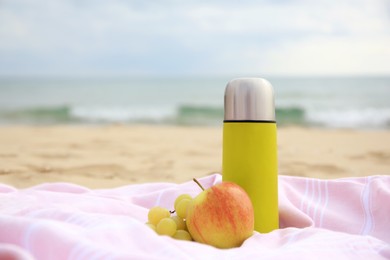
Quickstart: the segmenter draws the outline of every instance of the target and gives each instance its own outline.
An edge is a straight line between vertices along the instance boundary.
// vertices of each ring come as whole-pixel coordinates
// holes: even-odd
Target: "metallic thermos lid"
[[[272,85],[267,80],[260,78],[238,78],[230,81],[227,85],[225,91],[225,106],[224,121],[275,121],[275,116],[274,95]]]

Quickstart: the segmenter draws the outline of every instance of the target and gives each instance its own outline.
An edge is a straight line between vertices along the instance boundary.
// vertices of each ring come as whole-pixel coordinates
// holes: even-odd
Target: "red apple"
[[[254,213],[253,206],[249,197],[245,191],[237,184],[230,182],[223,182],[203,191],[196,197],[193,200],[188,207],[187,211],[186,222],[189,232],[195,241],[221,248],[227,248],[238,247],[248,238],[253,234],[254,226]],[[194,179],[201,186],[202,190],[204,188]]]

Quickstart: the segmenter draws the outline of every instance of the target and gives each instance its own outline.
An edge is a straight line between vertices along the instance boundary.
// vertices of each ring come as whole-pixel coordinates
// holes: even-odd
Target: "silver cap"
[[[275,121],[275,117],[274,94],[272,86],[267,80],[260,78],[238,78],[230,81],[227,85],[225,91],[225,107],[224,120],[231,121],[251,120],[268,121]]]

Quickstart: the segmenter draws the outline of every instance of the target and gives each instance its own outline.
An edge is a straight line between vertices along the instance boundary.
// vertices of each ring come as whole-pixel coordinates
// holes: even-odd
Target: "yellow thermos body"
[[[278,197],[277,150],[277,141],[274,99],[273,89],[271,85],[267,80],[259,78],[241,78],[230,81],[227,85],[225,92],[225,112],[223,130],[223,158],[222,171],[223,181],[231,181],[236,183],[242,187],[248,194],[251,199],[254,208],[255,220],[255,230],[262,233],[266,233],[279,228]]]

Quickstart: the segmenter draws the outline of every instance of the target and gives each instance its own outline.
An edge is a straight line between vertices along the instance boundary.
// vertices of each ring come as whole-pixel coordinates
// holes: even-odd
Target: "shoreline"
[[[92,188],[109,188],[138,183],[155,182],[169,182],[180,183],[221,171],[222,151],[222,127],[210,127],[158,125],[109,125],[21,126],[0,126],[0,182],[20,188],[28,187],[47,182],[70,182]],[[323,129],[319,128],[287,127],[278,127],[278,148],[279,174],[327,179],[385,174],[390,174],[390,130]]]

